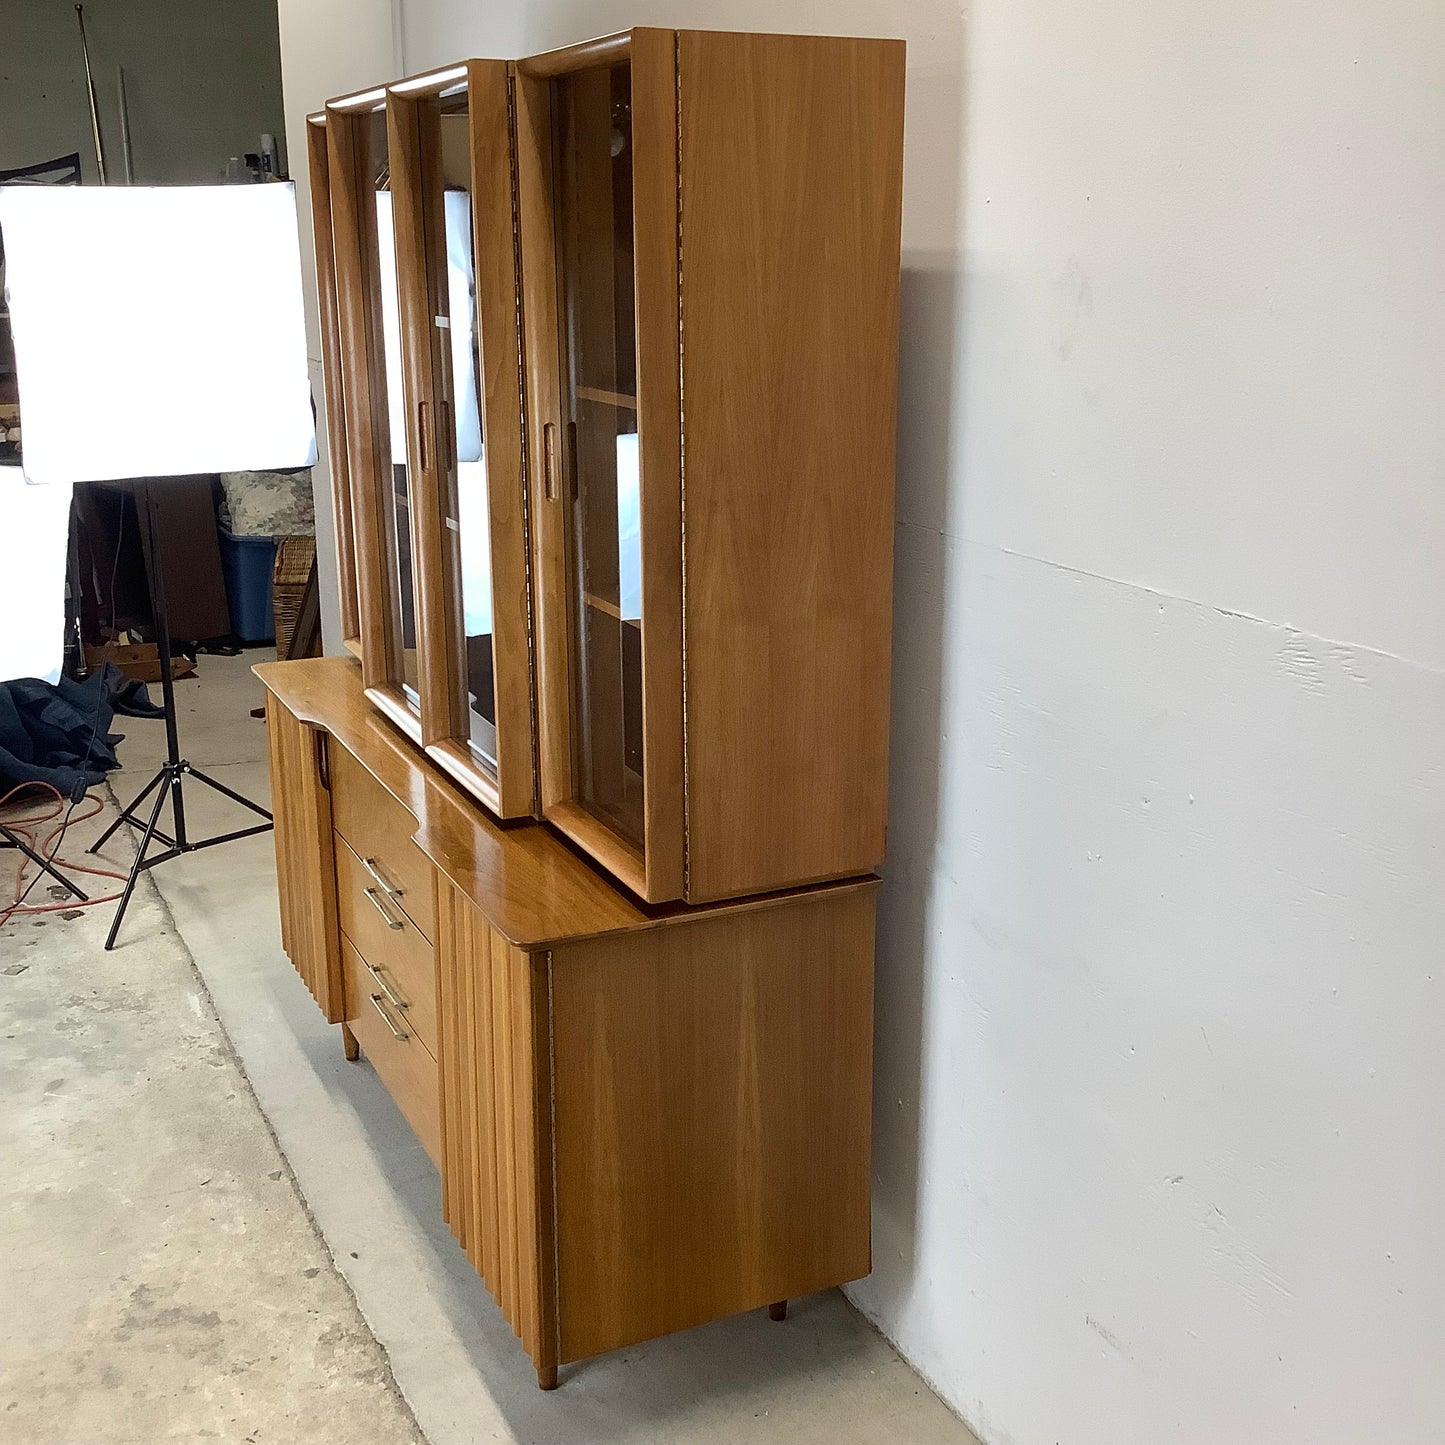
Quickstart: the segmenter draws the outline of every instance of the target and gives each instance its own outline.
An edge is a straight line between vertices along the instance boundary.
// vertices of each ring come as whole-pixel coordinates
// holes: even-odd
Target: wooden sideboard
[[[870,1270],[870,1114],[875,877],[699,907],[639,905],[545,826],[495,824],[366,702],[359,665],[347,657],[257,665],[266,691],[284,947],[328,1020],[340,1024],[349,1056],[363,1050],[442,1173],[444,1215],[550,1389],[561,1364],[859,1277]]]
[[[356,658],[265,665],[284,944],[324,1013],[372,1063],[441,1170],[446,1217],[550,1387],[559,1365],[650,1337],[858,1277],[869,1269],[869,1152],[875,872],[885,852],[904,86],[902,41],[641,28],[520,60],[474,59],[334,99],[307,124],[344,641]]]

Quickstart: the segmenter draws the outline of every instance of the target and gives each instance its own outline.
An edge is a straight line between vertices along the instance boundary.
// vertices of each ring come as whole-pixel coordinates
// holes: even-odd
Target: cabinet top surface
[[[876,887],[876,877],[713,905],[645,907],[634,902],[543,825],[531,822],[499,827],[427,762],[365,699],[358,663],[345,656],[256,664],[252,670],[270,692],[302,722],[330,734],[418,821],[414,843],[510,944],[532,952],[586,937],[666,926],[691,918],[772,906],[804,892]]]

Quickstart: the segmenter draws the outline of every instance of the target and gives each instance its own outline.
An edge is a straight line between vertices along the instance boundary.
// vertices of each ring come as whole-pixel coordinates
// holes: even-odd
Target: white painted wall
[[[473,0],[400,0],[403,42],[407,72],[414,73],[436,68],[467,58],[514,58],[522,53],[522,6],[512,0],[480,4]]]
[[[944,0],[530,0],[515,39],[528,51],[639,23],[901,34],[910,41],[892,818],[878,973],[875,1273],[851,1293],[992,1445],[1436,1445],[1445,1413],[1445,968],[1445,582],[1445,440],[1435,395],[1444,376],[1445,10],[1427,0],[1183,4],[1181,0],[974,0],[966,15]],[[412,68],[444,59],[462,6],[402,0]]]
[[[331,98],[395,78],[401,70],[398,42],[399,21],[391,0],[278,0],[279,25],[287,149],[296,186],[302,253],[309,364],[318,413],[317,433],[318,461],[313,473],[324,644],[328,652],[340,651],[339,590],[319,332],[305,118]]]

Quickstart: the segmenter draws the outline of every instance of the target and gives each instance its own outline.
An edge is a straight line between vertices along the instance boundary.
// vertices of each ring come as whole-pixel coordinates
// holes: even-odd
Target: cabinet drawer
[[[354,945],[343,935],[341,945],[346,988],[347,1022],[358,1043],[435,1164],[441,1166],[440,1089],[438,1065],[405,1016],[392,1007],[370,975]]]
[[[345,748],[335,744],[330,750],[331,800],[334,827],[360,860],[369,858],[391,891],[390,900],[400,907],[429,941],[433,938],[432,864],[412,841],[418,822]]]
[[[362,971],[371,991],[381,991],[395,1012],[403,1013],[428,1049],[436,1051],[436,985],[433,947],[416,926],[381,890],[344,839],[336,838],[337,897],[341,930],[360,954]]]

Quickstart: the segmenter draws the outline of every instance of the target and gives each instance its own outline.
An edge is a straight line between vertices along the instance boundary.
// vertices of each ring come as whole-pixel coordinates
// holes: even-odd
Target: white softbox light
[[[0,187],[0,220],[19,385],[25,475],[36,484],[300,467],[315,461],[294,190],[288,183],[202,187]]]

